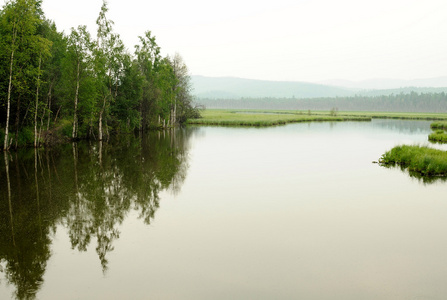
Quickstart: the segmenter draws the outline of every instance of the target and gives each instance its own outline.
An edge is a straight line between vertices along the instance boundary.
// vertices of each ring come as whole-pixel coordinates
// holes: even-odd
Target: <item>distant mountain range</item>
[[[375,96],[415,92],[424,93],[447,92],[447,76],[427,79],[407,80],[385,79],[375,79],[355,82],[344,80],[331,80],[318,83],[283,81],[274,81],[258,80],[228,77],[208,77],[195,75],[191,77],[191,82],[194,88],[193,93],[198,99],[229,99],[252,98],[295,98],[299,99],[310,98],[337,97],[342,97],[358,95]]]

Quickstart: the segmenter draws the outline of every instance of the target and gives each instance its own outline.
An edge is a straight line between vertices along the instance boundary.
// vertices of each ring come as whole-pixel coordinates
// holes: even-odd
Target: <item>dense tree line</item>
[[[129,53],[118,34],[113,29],[114,22],[107,18],[107,1],[103,2],[97,21],[96,35],[92,36],[85,26],[73,27],[68,35],[58,31],[56,25],[45,17],[41,7],[41,0],[9,0],[0,11],[0,123],[0,136],[3,150],[31,143],[36,147],[48,141],[58,131],[73,139],[88,138],[106,141],[112,133],[142,131],[153,128],[166,128],[176,126],[189,118],[198,116],[198,110],[193,107],[190,82],[187,68],[181,57],[177,54],[172,57],[162,57],[155,38],[149,30],[141,36],[133,54]]]
[[[426,112],[447,113],[447,95],[445,92],[435,93],[423,93],[412,92],[396,94],[375,96],[365,96],[359,95],[347,97],[321,98],[302,99],[288,98],[252,98],[230,99],[198,99],[197,102],[209,108],[236,109],[249,109],[304,110],[330,110],[333,108],[337,108],[342,111],[379,111],[402,112]]]

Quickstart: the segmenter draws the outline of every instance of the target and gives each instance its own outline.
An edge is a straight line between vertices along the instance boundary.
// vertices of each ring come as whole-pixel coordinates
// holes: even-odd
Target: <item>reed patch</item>
[[[416,172],[425,176],[447,176],[447,152],[429,147],[416,145],[401,145],[395,147],[383,154],[379,162],[381,165],[388,166],[393,166],[398,165],[405,169],[407,169],[411,172]]]

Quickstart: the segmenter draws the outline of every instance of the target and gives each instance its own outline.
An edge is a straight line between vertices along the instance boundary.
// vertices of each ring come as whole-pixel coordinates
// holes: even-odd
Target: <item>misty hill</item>
[[[328,110],[335,108],[346,111],[383,111],[406,112],[447,112],[447,82],[445,87],[406,87],[386,89],[352,89],[318,84],[299,82],[287,82],[255,80],[226,77],[217,78],[198,76],[191,76],[197,103],[208,108],[238,109],[274,109],[297,110]],[[436,81],[428,79],[419,81],[420,86],[424,83],[435,85]],[[442,85],[443,81],[441,77],[437,81],[437,85]],[[399,81],[389,82],[390,87]],[[410,83],[417,83],[415,80]]]
[[[407,94],[412,92],[421,93],[434,93],[447,92],[447,77],[442,77],[425,79],[409,80],[375,79],[356,82],[352,81],[340,80],[325,81],[326,84],[319,83],[256,80],[231,77],[217,77],[191,76],[191,82],[194,88],[193,93],[198,99],[229,99],[252,98],[295,98],[299,99],[326,98],[353,96],[359,95],[364,96],[398,95],[402,93]]]
[[[347,96],[355,94],[355,90],[319,84],[302,82],[276,81],[271,81],[247,79],[228,77],[215,77],[191,76],[191,81],[194,88],[193,94],[198,98],[217,99],[261,98],[266,97],[289,98],[307,98],[326,97]]]

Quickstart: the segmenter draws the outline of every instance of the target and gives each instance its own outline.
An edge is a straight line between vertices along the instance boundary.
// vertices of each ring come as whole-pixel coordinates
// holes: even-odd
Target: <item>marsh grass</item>
[[[437,121],[439,122],[434,122],[430,124],[431,129],[436,130],[447,130],[447,121]]]
[[[435,132],[431,133],[428,137],[429,141],[433,142],[442,143],[447,143],[447,133],[443,130],[436,130]]]
[[[434,129],[434,132],[429,135],[428,138],[429,141],[437,143],[447,143],[447,121],[439,121],[435,122],[432,122],[430,126],[433,131]]]
[[[272,111],[242,110],[206,110],[202,112],[202,118],[189,120],[188,124],[210,125],[225,126],[250,126],[263,127],[268,126],[283,125],[288,123],[307,122],[338,121],[370,121],[371,117],[355,116],[336,116],[330,115],[330,112],[324,112],[305,114],[301,111]]]
[[[335,115],[332,111],[286,110],[232,110],[209,109],[202,111],[202,118],[189,120],[188,124],[210,125],[223,126],[272,126],[298,122],[312,122],[335,121],[369,121],[373,118],[405,119],[410,120],[437,120],[444,121],[447,125],[447,114],[433,113],[402,113],[380,112],[337,112]]]
[[[398,165],[405,169],[407,169],[411,172],[420,174],[424,176],[447,176],[447,152],[440,150],[418,145],[408,146],[410,145],[401,145],[395,147],[383,154],[379,162],[385,166],[391,166]]]
[[[441,121],[446,120],[443,123],[447,124],[447,114],[443,113],[419,113],[397,112],[339,112],[339,115],[348,116],[361,116],[373,118],[382,118],[395,119],[418,120],[432,120]]]

